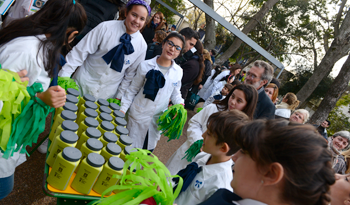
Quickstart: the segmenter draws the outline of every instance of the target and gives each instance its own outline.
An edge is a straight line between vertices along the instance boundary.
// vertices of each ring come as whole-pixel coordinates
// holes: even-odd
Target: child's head
[[[330,152],[327,148],[327,144],[314,127],[310,125],[295,124],[286,120],[256,120],[247,123],[238,129],[233,137],[235,142],[241,149],[231,158],[235,161],[233,178],[231,185],[237,194],[243,198],[248,198],[257,200],[269,204],[296,204],[301,205],[320,204],[329,204],[329,196],[328,196],[330,185],[335,182],[331,161],[332,157]],[[267,196],[277,196],[275,197],[265,197]]]
[[[234,86],[231,84],[225,84],[223,88],[222,89],[221,93],[223,96],[227,96],[231,90],[232,90]]]
[[[162,45],[162,52],[161,57],[163,57],[169,60],[173,60],[173,59],[177,58],[182,51],[185,44],[185,40],[184,39],[181,35],[176,32],[172,32],[163,40]]]
[[[235,153],[239,148],[233,140],[233,136],[237,128],[241,126],[248,121],[248,116],[242,112],[237,110],[231,111],[223,111],[212,114],[209,118],[207,124],[207,131],[202,135],[204,139],[203,144],[203,151],[215,156],[222,155],[229,156]]]
[[[150,4],[145,1],[141,0],[130,0],[126,5],[125,19],[126,33],[131,34],[135,33],[143,28],[147,20],[148,15],[150,15],[151,10],[149,5]]]
[[[284,97],[282,101],[283,102],[287,103],[289,105],[289,109],[293,110],[297,108],[300,102],[301,101],[297,100],[297,96],[294,93],[288,92]]]
[[[156,31],[153,40],[152,38],[153,42],[155,42],[162,43],[167,36],[167,35],[164,31],[160,30],[159,30],[157,31]]]
[[[250,85],[245,84],[241,84],[234,87],[224,100],[217,102],[213,102],[217,104],[219,109],[229,110],[233,110],[235,109],[239,110],[243,112],[251,119],[253,119],[253,117],[256,106],[258,99],[258,94],[256,89]]]

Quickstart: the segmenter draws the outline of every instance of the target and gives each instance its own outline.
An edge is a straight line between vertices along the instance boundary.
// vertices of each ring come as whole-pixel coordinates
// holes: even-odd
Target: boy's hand
[[[41,93],[37,93],[37,97],[41,99],[44,103],[52,107],[57,108],[61,107],[65,105],[66,97],[66,93],[64,89],[59,86],[52,86],[45,91]]]

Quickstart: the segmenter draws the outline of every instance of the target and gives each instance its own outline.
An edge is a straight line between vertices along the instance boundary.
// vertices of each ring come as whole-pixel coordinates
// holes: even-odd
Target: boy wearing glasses
[[[182,75],[182,69],[173,61],[181,52],[185,44],[184,38],[179,33],[170,33],[164,40],[162,43],[162,54],[151,59],[141,62],[137,68],[137,72],[121,101],[121,111],[125,113],[128,111],[128,119],[127,128],[129,131],[129,135],[134,141],[133,146],[137,148],[147,149],[153,151],[156,146],[157,142],[160,138],[160,133],[157,129],[158,126],[156,122],[165,109],[168,107],[169,99],[175,104],[183,104],[184,102],[180,92]]]

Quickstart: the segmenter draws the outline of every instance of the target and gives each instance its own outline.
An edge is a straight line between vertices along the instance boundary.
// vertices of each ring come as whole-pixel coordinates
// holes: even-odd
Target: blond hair
[[[304,124],[308,121],[309,117],[310,116],[308,111],[305,109],[298,109],[293,112],[295,113],[299,113],[304,115],[304,117],[303,124]]]
[[[341,153],[342,156],[343,154],[346,164],[347,167],[345,173],[348,174],[350,173],[350,149],[342,152]]]
[[[300,101],[296,99],[298,98],[297,97],[294,93],[288,92],[284,97],[284,99],[288,100],[286,102],[289,106],[288,108],[293,111],[294,110],[299,106]]]
[[[209,60],[211,63],[212,64],[214,63],[212,62],[210,54],[208,50],[204,49],[203,52],[204,61],[205,60]]]

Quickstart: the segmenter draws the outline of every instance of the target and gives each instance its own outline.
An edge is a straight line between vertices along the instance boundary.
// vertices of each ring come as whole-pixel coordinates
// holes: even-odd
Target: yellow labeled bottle
[[[100,106],[107,106],[108,107],[109,106],[109,102],[107,100],[103,99],[99,99],[95,102],[99,109]]]
[[[53,145],[50,153],[46,161],[47,164],[52,167],[54,163],[56,158],[57,158],[57,154],[59,154],[64,148],[69,147],[75,147],[78,139],[78,135],[71,131],[62,131],[60,135],[53,143]]]
[[[68,110],[74,112],[76,115],[77,113],[78,108],[75,104],[68,102],[66,102],[64,106],[57,108],[55,113],[54,120],[56,120],[56,117],[64,110]]]
[[[121,135],[128,135],[129,133],[128,129],[124,127],[120,126],[117,126],[113,132],[119,137]]]
[[[122,159],[125,161],[127,161],[126,156],[133,152],[137,152],[137,149],[130,146],[126,146],[128,147],[124,147],[126,148],[121,152],[120,157]]]
[[[68,120],[66,120],[60,125],[59,126],[56,130],[55,135],[54,133],[53,143],[51,143],[51,144],[48,150],[50,151],[48,152],[50,152],[54,142],[61,133],[61,132],[66,130],[67,131],[71,131],[77,134],[77,131],[79,127],[75,122]]]
[[[55,132],[59,125],[61,125],[64,120],[68,120],[75,121],[77,117],[77,116],[74,112],[67,110],[65,110],[61,112],[62,113],[58,115],[51,128],[51,129],[50,133],[49,138],[51,141],[51,142],[53,141]]]
[[[79,138],[78,142],[77,143],[76,148],[80,149],[82,145],[83,144],[90,138],[99,139],[101,136],[101,132],[95,128],[91,127],[90,127],[86,129]]]
[[[102,142],[94,138],[90,138],[84,143],[83,143],[80,149],[80,150],[82,153],[82,160],[87,157],[90,153],[95,153],[100,154],[101,150],[102,150],[103,146]],[[80,166],[80,164],[76,170],[76,172],[79,171]]]
[[[118,140],[117,143],[124,151],[125,147],[130,146],[131,146],[133,142],[132,138],[126,135],[120,135]]]
[[[109,107],[105,106],[101,106],[96,110],[100,116],[101,113],[106,113],[110,115],[111,113],[111,109]]]
[[[72,147],[65,147],[61,153],[59,153],[53,165],[50,173],[47,179],[47,182],[53,187],[59,190],[64,190],[66,189],[73,174],[80,161],[82,155],[80,151],[80,150],[77,149]]]
[[[77,118],[77,124],[79,124],[85,120],[85,118],[90,117],[96,119],[98,115],[98,113],[94,110],[90,108],[86,108],[79,116],[79,118]]]
[[[86,130],[88,127],[97,128],[99,124],[97,120],[93,118],[89,117],[87,117],[82,123],[81,121],[78,131],[78,136],[80,137],[85,130],[86,132]]]
[[[118,139],[118,137],[113,133],[109,132],[105,132],[100,139],[100,140],[103,144],[103,148],[104,147],[109,143],[116,143]]]
[[[119,175],[119,176],[123,174],[123,170],[124,162],[123,160],[117,157],[111,157],[104,165],[102,171],[93,187],[93,190],[98,193],[101,194],[108,188],[118,183],[119,179],[113,177],[113,175]],[[109,195],[112,193],[110,192],[105,195]]]
[[[86,103],[84,104],[79,108],[78,115],[77,119],[80,119],[80,116],[84,113],[85,109],[89,108],[93,110],[96,110],[97,109],[97,105],[93,102],[87,101],[88,102],[84,102]]]
[[[78,112],[81,112],[81,110],[80,110],[83,105],[88,101],[93,102],[97,101],[96,100],[92,95],[86,94],[82,97],[81,97],[78,103],[78,108],[79,108]]]
[[[98,122],[101,123],[103,122],[101,121],[104,121],[111,122],[113,119],[110,114],[106,113],[101,113],[97,118]]]
[[[111,123],[106,121],[102,121],[102,122],[98,127],[98,128],[101,132],[102,136],[105,132],[112,132],[114,128],[114,125]]]
[[[112,121],[112,123],[115,127],[116,128],[118,126],[126,127],[127,122],[123,118],[117,117]]]
[[[118,104],[114,103],[109,103],[109,107],[112,111],[113,112],[116,110],[120,111],[118,110],[120,110],[120,106]]]
[[[100,154],[103,156],[106,161],[108,161],[109,158],[114,157],[119,157],[120,154],[122,150],[120,146],[114,143],[108,143],[102,150]]]
[[[80,163],[80,167],[71,185],[72,188],[78,192],[82,193],[83,194],[89,194],[95,182],[102,170],[103,165],[105,162],[104,158],[100,155],[95,153],[91,153]]]
[[[117,117],[124,118],[125,118],[125,114],[118,110],[114,110],[112,114],[110,115],[114,118],[113,119]]]
[[[80,94],[79,91],[72,88],[68,88],[67,90],[67,94],[72,95],[77,98],[78,98]]]
[[[75,97],[75,96],[68,94],[66,96],[66,102],[68,102],[72,103],[77,106],[78,104],[78,100],[79,102],[78,98]]]

